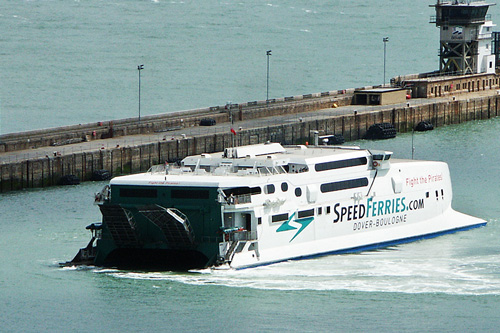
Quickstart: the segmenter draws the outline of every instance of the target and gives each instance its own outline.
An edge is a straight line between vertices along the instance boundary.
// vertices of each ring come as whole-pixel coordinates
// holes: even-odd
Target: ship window
[[[330,214],[331,210],[331,208],[332,207],[328,206],[326,208],[326,214]]]
[[[257,222],[258,220],[258,225],[261,225],[262,223],[262,218],[260,217],[258,217]]]
[[[318,207],[317,209],[318,211],[318,215],[322,215],[322,207]]]
[[[426,198],[429,198],[429,192],[426,192]]]
[[[289,217],[287,212],[283,214],[273,215],[272,218],[272,222],[278,222],[287,221]]]
[[[366,178],[358,178],[360,179],[355,179],[336,182],[326,183],[322,184],[320,188],[322,193],[324,193],[342,190],[348,189],[355,188],[363,187],[368,185],[368,179]]]
[[[314,216],[314,209],[308,209],[310,210],[298,211],[297,216],[299,219],[302,218],[313,216]]]
[[[139,188],[121,188],[120,191],[120,196],[123,197],[130,197],[141,198],[139,197],[146,198],[156,198],[157,196],[157,190],[155,189]]]
[[[176,199],[208,199],[209,197],[209,191],[207,190],[194,190],[179,189],[175,190],[171,190],[171,198]]]
[[[315,164],[315,170],[318,171],[325,171],[329,170],[349,167],[362,165],[366,165],[367,163],[367,158],[365,157],[361,157],[359,158],[349,159],[345,160],[333,161]]]
[[[266,185],[265,189],[267,194],[271,194],[275,193],[275,186],[273,184],[270,184]]]
[[[232,194],[236,196],[239,195],[244,195],[248,194],[252,195],[257,194],[261,194],[262,191],[260,187],[239,187],[235,188],[223,189],[224,194],[228,197]]]
[[[288,190],[288,184],[285,182],[284,181],[281,185],[281,189],[284,193],[285,192]]]
[[[302,195],[302,191],[300,187],[299,187],[295,189],[295,194],[298,198],[299,197]]]

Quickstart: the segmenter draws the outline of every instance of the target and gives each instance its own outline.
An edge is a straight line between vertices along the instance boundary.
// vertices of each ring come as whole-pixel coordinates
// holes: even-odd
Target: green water
[[[0,260],[1,325],[9,331],[58,331],[62,330],[135,331],[155,330],[174,331],[182,330],[197,331],[227,330],[236,331],[274,330],[313,331],[377,330],[382,331],[433,331],[494,330],[500,322],[497,314],[500,303],[500,246],[498,240],[500,233],[498,199],[500,191],[497,186],[500,143],[492,139],[500,129],[500,119],[495,119],[439,128],[431,132],[414,134],[416,158],[444,160],[449,163],[454,185],[454,207],[458,210],[484,218],[489,222],[486,227],[382,250],[352,255],[329,256],[311,260],[282,263],[249,270],[182,273],[158,272],[134,272],[92,268],[59,268],[58,263],[71,259],[78,249],[86,244],[90,237],[84,226],[99,220],[99,209],[92,204],[93,194],[105,184],[100,182],[75,186],[34,190],[3,194],[0,201],[0,246],[2,253]],[[411,157],[411,133],[390,140],[374,142],[360,141],[355,143],[364,147],[394,150],[396,157]]]
[[[376,2],[329,0],[307,2],[292,0],[273,2],[258,0],[197,1],[143,0],[3,0],[0,4],[1,49],[2,69],[0,73],[0,134],[26,130],[138,116],[138,64],[145,64],[141,74],[141,114],[145,115],[173,111],[266,99],[267,85],[266,50],[272,50],[270,61],[269,98],[275,98],[378,84],[383,82],[383,37],[391,36],[387,48],[387,78],[397,75],[430,71],[438,67],[439,31],[427,21],[434,11],[424,2],[385,0]]]
[[[0,331],[298,331],[496,331],[500,324],[500,232],[499,217],[500,119],[444,127],[414,135],[415,158],[448,161],[452,175],[455,209],[486,219],[487,227],[377,251],[284,263],[241,271],[183,273],[114,271],[93,268],[61,269],[57,264],[71,259],[91,238],[85,226],[100,219],[99,209],[93,205],[93,194],[106,183],[89,183],[78,185],[0,194]],[[438,30],[427,22],[433,11],[428,1],[279,1],[203,1],[92,0],[86,1],[34,0],[7,0],[0,2],[0,54],[3,66],[0,75],[0,133],[103,120],[137,116],[137,65],[144,63],[141,112],[148,114],[236,102],[266,99],[266,50],[272,49],[270,91],[271,98],[382,83],[383,37],[389,36],[387,76],[433,70],[437,67]],[[363,147],[393,150],[396,157],[411,157],[412,135],[407,133],[395,139],[378,142],[355,142]],[[500,7],[490,8],[494,20]]]

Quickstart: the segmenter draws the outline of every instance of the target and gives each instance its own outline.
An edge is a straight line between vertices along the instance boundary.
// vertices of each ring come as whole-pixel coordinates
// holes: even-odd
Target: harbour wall
[[[189,155],[221,151],[226,147],[232,146],[233,138],[237,145],[261,143],[269,140],[286,144],[302,144],[313,139],[313,131],[318,131],[322,134],[342,134],[347,141],[361,139],[372,124],[384,122],[392,123],[399,133],[411,131],[419,121],[429,121],[435,126],[457,124],[468,121],[492,118],[500,115],[500,96],[495,95],[452,101],[445,101],[413,106],[389,107],[385,109],[363,113],[356,113],[294,122],[238,131],[236,137],[231,133],[202,135],[173,140],[96,150],[91,152],[80,152],[59,156],[52,156],[8,163],[0,165],[0,192],[4,192],[26,188],[47,187],[59,184],[61,177],[68,175],[75,175],[83,181],[90,180],[94,171],[105,169],[110,171],[113,176],[146,171],[152,165],[176,161]]]
[[[247,120],[277,115],[302,113],[330,108],[334,105],[339,107],[351,104],[353,94],[355,89],[347,89],[273,99],[266,101],[257,101],[198,109],[174,112],[140,117],[140,121],[136,118],[131,118],[68,126],[0,135],[0,153],[16,151],[51,146],[62,146],[74,143],[132,135],[165,132],[181,128],[198,126],[202,119],[207,118],[215,120],[217,124],[231,121],[231,117],[236,121]],[[367,89],[373,87],[364,87],[358,89]]]

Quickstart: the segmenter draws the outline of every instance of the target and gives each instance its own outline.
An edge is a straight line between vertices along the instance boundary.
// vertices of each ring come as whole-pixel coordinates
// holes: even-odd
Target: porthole
[[[275,191],[275,186],[273,184],[269,184],[267,185],[266,186],[266,194],[273,194]]]
[[[285,182],[284,181],[281,185],[281,189],[284,193],[285,192],[288,190],[288,184]]]
[[[299,187],[295,189],[295,194],[298,198],[299,197],[302,195],[302,191],[300,187]]]

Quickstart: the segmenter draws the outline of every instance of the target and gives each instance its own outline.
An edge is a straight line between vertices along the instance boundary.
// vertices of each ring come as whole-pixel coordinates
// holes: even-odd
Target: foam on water
[[[107,273],[116,278],[165,281],[194,285],[216,285],[241,288],[252,288],[268,290],[338,290],[372,292],[423,293],[442,293],[456,295],[500,295],[500,264],[500,253],[474,254],[474,250],[466,247],[474,245],[457,234],[429,240],[403,245],[392,248],[349,255],[336,255],[301,261],[290,261],[267,266],[241,270],[203,270],[189,273],[112,271]],[[488,233],[488,229],[484,228],[478,233]],[[463,251],[471,253],[463,257]]]

